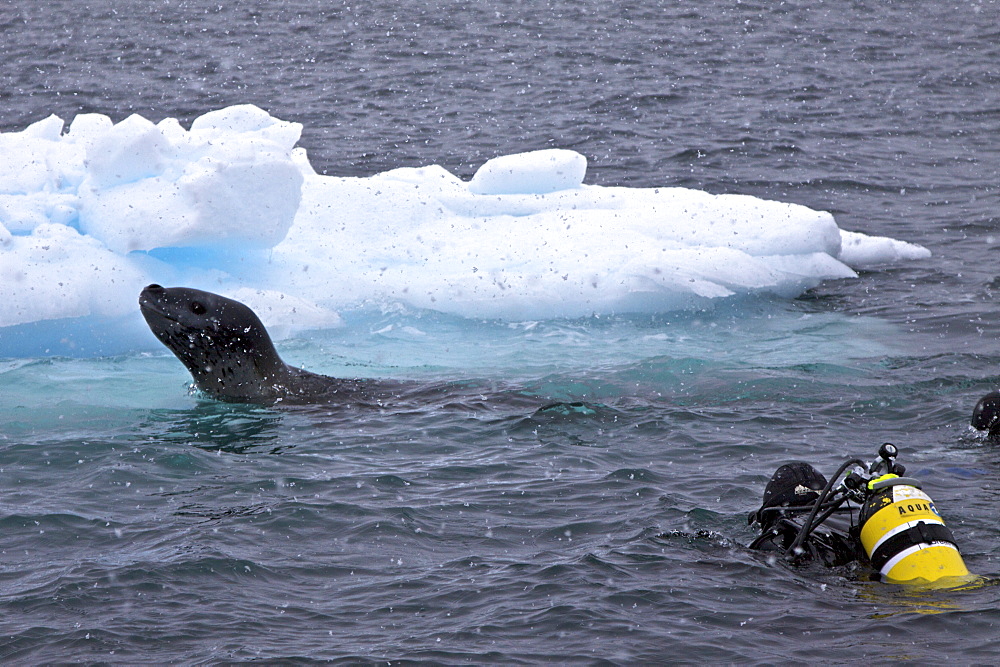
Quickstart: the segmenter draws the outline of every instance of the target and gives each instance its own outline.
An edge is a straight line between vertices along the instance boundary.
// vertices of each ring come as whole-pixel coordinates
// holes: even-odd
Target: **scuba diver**
[[[780,554],[794,564],[818,562],[831,567],[857,562],[870,565],[873,571],[872,579],[893,583],[933,582],[946,577],[961,577],[969,574],[952,534],[918,480],[904,477],[905,468],[895,461],[899,450],[889,442],[880,447],[877,458],[867,465],[859,459],[846,460],[829,481],[809,463],[791,462],[778,468],[765,488],[762,507],[748,516],[750,524],[759,524],[762,532],[749,547],[753,549]],[[851,468],[839,485],[834,483]]]
[[[996,441],[1000,441],[1000,391],[993,391],[983,397],[977,404],[974,409],[971,420],[971,425],[976,429],[982,431],[988,431],[988,439]]]

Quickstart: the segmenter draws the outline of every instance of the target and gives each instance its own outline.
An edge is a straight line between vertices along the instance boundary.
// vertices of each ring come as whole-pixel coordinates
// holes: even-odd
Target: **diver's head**
[[[756,514],[756,520],[760,522],[763,529],[767,530],[779,517],[782,513],[777,511],[764,512],[767,508],[788,507],[801,507],[810,505],[818,499],[820,493],[827,484],[826,478],[811,465],[805,462],[796,461],[785,464],[777,469],[768,483],[764,491],[762,507]]]
[[[1000,438],[1000,391],[993,391],[983,397],[977,404],[974,409],[971,420],[971,425],[978,430],[984,431],[988,430],[991,438]]]

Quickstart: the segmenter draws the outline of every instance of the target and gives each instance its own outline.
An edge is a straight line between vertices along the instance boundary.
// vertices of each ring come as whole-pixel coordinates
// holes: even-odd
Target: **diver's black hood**
[[[796,507],[808,505],[817,500],[821,491],[826,487],[827,479],[808,462],[794,461],[783,465],[776,470],[765,489],[761,508],[750,516],[751,521],[759,521],[766,530],[780,516],[779,512],[763,512],[764,509],[776,507]]]

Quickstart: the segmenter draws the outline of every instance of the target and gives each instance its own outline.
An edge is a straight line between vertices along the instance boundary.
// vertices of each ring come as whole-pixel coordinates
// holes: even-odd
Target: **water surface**
[[[452,399],[366,410],[349,405],[287,410],[224,405],[190,396],[181,364],[156,347],[113,358],[35,358],[0,360],[0,659],[13,663],[426,660],[432,662],[756,662],[845,660],[992,661],[998,590],[923,591],[869,582],[856,570],[788,569],[744,549],[754,535],[745,523],[773,469],[790,458],[811,461],[829,475],[845,457],[870,457],[882,441],[894,441],[955,532],[971,571],[996,577],[999,454],[965,426],[976,399],[1000,383],[997,249],[1000,169],[1000,34],[997,3],[863,2],[546,3],[513,7],[506,3],[114,2],[13,3],[0,10],[0,131],[17,130],[53,112],[68,120],[81,111],[189,120],[210,110],[247,102],[305,126],[302,144],[323,174],[363,176],[397,167],[439,164],[466,178],[488,157],[544,147],[572,148],[588,156],[590,183],[639,187],[677,185],[791,201],[834,212],[840,227],[917,242],[933,250],[932,258],[823,285],[798,299],[733,302],[705,312],[505,324],[399,309],[344,312],[346,327],[282,343],[288,361],[335,374],[453,384]]]

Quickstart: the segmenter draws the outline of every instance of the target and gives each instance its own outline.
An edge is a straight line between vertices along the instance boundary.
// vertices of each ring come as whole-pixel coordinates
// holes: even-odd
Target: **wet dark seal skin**
[[[354,398],[363,402],[370,397],[372,385],[377,384],[382,391],[390,388],[385,383],[370,383],[365,381],[333,378],[290,366],[282,361],[265,328],[255,313],[242,303],[210,292],[180,287],[166,288],[153,283],[142,290],[139,300],[140,309],[152,332],[189,370],[198,389],[209,397],[222,401],[260,404],[291,403],[309,403]]]

